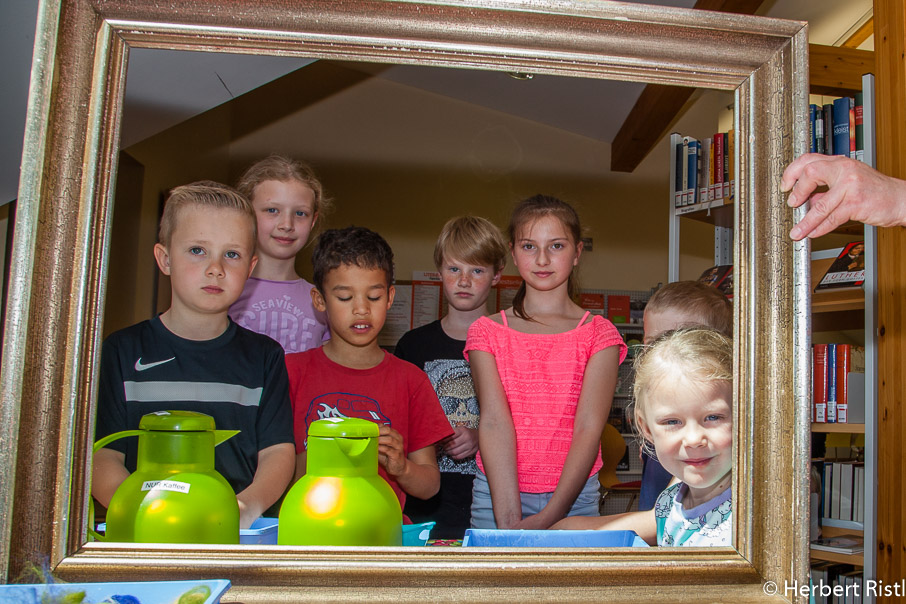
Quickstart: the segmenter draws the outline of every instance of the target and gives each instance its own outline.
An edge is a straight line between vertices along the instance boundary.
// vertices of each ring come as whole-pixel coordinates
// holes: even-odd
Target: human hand
[[[478,430],[469,428],[464,426],[454,426],[454,435],[447,438],[442,442],[444,452],[455,460],[462,460],[474,456],[478,450]]]
[[[550,528],[555,523],[543,510],[541,512],[526,517],[521,520],[509,528],[516,530],[545,530]]]
[[[240,529],[249,529],[255,520],[260,516],[260,512],[255,507],[248,504],[237,496],[240,517],[239,520]]]
[[[791,207],[798,207],[809,200],[810,208],[801,221],[794,226],[790,233],[792,239],[814,238],[828,233],[849,220],[855,220],[871,225],[885,227],[906,225],[906,182],[884,175],[861,162],[842,156],[829,156],[818,154],[807,154],[798,158],[787,167],[782,176],[781,190],[790,192],[787,202]],[[817,191],[818,187],[828,187],[824,190]]]
[[[406,470],[407,459],[404,453],[404,447],[403,438],[401,434],[387,425],[381,425],[379,429],[378,450],[378,461],[380,466],[392,477],[396,477],[402,474]]]

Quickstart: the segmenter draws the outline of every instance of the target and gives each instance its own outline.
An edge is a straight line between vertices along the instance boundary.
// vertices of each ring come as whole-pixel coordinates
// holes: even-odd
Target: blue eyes
[[[195,246],[188,249],[189,254],[195,256],[203,256],[207,254],[204,248],[197,246]],[[224,257],[231,260],[241,259],[241,254],[236,251],[231,250],[224,253]]]
[[[274,215],[280,212],[277,208],[267,208],[263,210],[265,213]],[[310,214],[306,211],[294,211],[294,215],[298,217],[306,217]]]

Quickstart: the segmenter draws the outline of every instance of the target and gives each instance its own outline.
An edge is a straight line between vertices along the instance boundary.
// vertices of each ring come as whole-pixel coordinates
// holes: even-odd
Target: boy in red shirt
[[[361,226],[325,231],[319,238],[312,255],[314,288],[311,296],[315,310],[326,312],[332,338],[321,347],[286,356],[296,440],[296,480],[305,473],[307,436],[310,422],[327,417],[357,417],[380,424],[378,456],[380,474],[395,491],[402,507],[407,493],[426,500],[438,492],[440,480],[434,444],[454,433],[428,378],[418,367],[381,350],[377,340],[394,298],[392,250],[380,235]]]

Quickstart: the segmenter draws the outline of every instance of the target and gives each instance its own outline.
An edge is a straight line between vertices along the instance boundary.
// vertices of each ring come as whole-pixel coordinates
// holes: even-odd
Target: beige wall
[[[134,315],[108,312],[107,329],[115,329],[147,317],[156,270],[150,261],[161,194],[173,186],[204,178],[233,182],[250,162],[271,152],[285,153],[312,162],[337,206],[327,221],[328,226],[364,225],[383,234],[396,252],[397,278],[409,279],[413,270],[431,270],[434,239],[442,224],[451,216],[468,213],[485,216],[505,229],[511,204],[538,191],[555,195],[574,204],[595,247],[583,256],[580,277],[583,288],[647,289],[667,279],[668,178],[668,146],[665,138],[633,174],[609,173],[610,145],[593,139],[392,82],[363,76],[345,67],[322,62],[259,89],[125,150],[144,167],[141,217],[133,282],[114,283],[112,274],[107,301],[134,291]],[[683,221],[681,278],[694,278],[713,263],[713,230],[709,225]],[[709,136],[718,130],[718,112],[733,101],[729,93],[703,92],[673,129],[697,136]],[[309,275],[308,248],[299,256],[300,273]],[[161,283],[158,308],[166,308],[170,291]],[[600,99],[602,115],[607,112],[607,99]]]

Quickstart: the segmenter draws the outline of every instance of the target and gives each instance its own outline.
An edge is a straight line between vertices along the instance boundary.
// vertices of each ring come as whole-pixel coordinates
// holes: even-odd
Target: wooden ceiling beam
[[[654,147],[664,136],[694,92],[695,88],[650,84],[646,86],[615,137],[611,147],[611,172],[633,172]],[[697,0],[694,9],[745,14],[754,14],[762,4],[764,0]]]
[[[838,47],[810,44],[809,49],[810,81],[810,93],[840,96],[847,96],[862,89],[861,78],[864,73],[875,73],[875,61],[874,52],[852,48]]]
[[[848,48],[857,48],[874,33],[874,26],[873,17],[867,19],[867,21],[860,26],[841,46]]]

